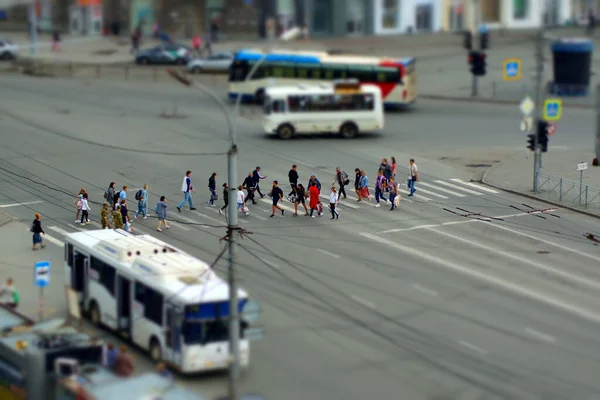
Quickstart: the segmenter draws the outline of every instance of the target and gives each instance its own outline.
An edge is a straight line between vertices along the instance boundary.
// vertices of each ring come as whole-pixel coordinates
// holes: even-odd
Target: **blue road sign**
[[[520,59],[511,58],[513,59],[508,59],[504,60],[503,65],[503,79],[506,81],[515,81],[521,79],[522,71],[522,63]]]
[[[50,261],[41,261],[35,263],[34,268],[34,282],[37,287],[45,287],[49,286],[50,278]]]
[[[548,99],[544,101],[543,112],[543,119],[547,121],[557,121],[561,119],[562,113],[562,99]]]

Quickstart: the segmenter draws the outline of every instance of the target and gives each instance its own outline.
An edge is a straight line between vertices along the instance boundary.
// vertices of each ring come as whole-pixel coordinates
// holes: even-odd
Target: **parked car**
[[[17,58],[18,56],[18,45],[14,44],[8,40],[2,39],[0,39],[0,60],[13,60]]]
[[[181,65],[186,65],[192,57],[192,50],[188,47],[177,44],[162,44],[151,49],[141,50],[135,57],[135,63],[141,65],[147,65],[151,64],[156,65],[170,65],[174,64]]]
[[[187,68],[189,72],[195,73],[199,73],[204,71],[227,72],[232,64],[234,57],[234,53],[230,52],[222,52],[220,53],[216,53],[212,55],[205,58],[197,58],[193,59],[188,63]]]

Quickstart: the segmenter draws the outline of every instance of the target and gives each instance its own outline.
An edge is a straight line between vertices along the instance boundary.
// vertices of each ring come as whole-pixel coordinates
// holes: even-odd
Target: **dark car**
[[[156,65],[171,65],[175,64],[180,65],[185,65],[192,59],[192,53],[191,49],[185,46],[177,44],[163,44],[153,48],[140,51],[135,58],[135,63],[141,65],[147,65],[151,64]]]

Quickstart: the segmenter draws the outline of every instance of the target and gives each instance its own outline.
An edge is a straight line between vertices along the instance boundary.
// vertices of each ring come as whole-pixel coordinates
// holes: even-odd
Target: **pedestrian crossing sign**
[[[522,64],[521,59],[514,58],[504,59],[503,66],[503,79],[506,81],[516,81],[521,79],[522,75]]]
[[[561,119],[562,113],[562,100],[558,98],[549,99],[545,100],[543,107],[543,119],[546,121],[557,121]]]

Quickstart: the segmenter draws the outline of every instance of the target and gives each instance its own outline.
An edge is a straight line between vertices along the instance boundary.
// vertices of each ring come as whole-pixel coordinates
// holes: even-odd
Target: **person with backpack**
[[[335,179],[333,183],[332,181],[332,187],[337,182],[339,186],[338,195],[338,201],[341,195],[343,195],[343,199],[347,199],[346,198],[345,186],[349,184],[350,182],[348,174],[344,171],[342,171],[338,166],[336,169],[336,181]]]
[[[40,244],[41,248],[44,248],[45,246],[42,239],[42,233],[45,237],[45,233],[42,227],[41,222],[41,215],[36,212],[34,221],[32,223],[30,230],[33,234],[33,245],[32,250],[37,250],[37,244]]]
[[[12,278],[8,278],[5,286],[0,292],[0,303],[4,304],[14,310],[18,307],[20,300],[19,291],[14,287]]]
[[[110,182],[108,189],[105,191],[104,196],[105,201],[108,203],[111,209],[114,209],[115,201],[115,182]]]
[[[138,209],[135,215],[134,214],[134,219],[137,219],[138,215],[141,214],[143,215],[143,219],[147,219],[148,213],[148,186],[146,183],[142,188],[137,191],[134,199],[138,201]]]

